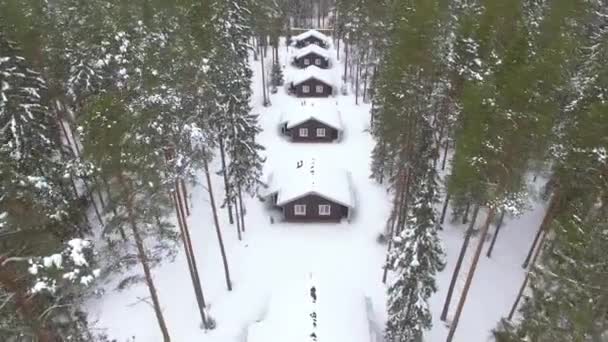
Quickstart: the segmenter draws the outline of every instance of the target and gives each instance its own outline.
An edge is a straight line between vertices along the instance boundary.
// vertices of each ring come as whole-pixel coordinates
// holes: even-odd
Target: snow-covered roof
[[[303,278],[297,283],[293,280],[274,291],[270,301],[266,317],[260,322],[250,325],[247,330],[247,342],[262,342],[277,341],[300,342],[313,342],[312,334],[316,335],[316,340],[320,342],[337,342],[341,341],[356,342],[370,342],[369,324],[365,307],[365,300],[363,295],[353,298],[350,291],[345,291],[343,284],[320,283],[315,279],[307,280]],[[314,302],[311,290],[314,286]],[[316,327],[313,323],[312,313],[315,319]]]
[[[329,37],[316,30],[309,30],[293,37],[293,41],[299,41],[304,40],[310,37],[314,37],[328,44],[330,40]]]
[[[343,126],[340,113],[335,102],[330,100],[324,99],[315,100],[310,99],[300,101],[300,106],[292,106],[289,110],[282,113],[280,123],[282,125],[286,124],[288,129],[296,126],[311,119],[318,121],[338,130],[342,130]]]
[[[308,195],[316,195],[350,208],[355,208],[355,199],[350,172],[335,166],[331,162],[323,163],[313,158],[310,160],[289,160],[280,162],[279,167],[275,167],[269,175],[266,183],[268,187],[263,195],[268,196],[276,193],[278,195],[276,204],[280,206],[288,203]]]
[[[320,47],[314,44],[312,44],[297,50],[297,52],[294,56],[294,58],[299,59],[311,53],[314,53],[326,59],[329,59],[329,54],[327,50]]]
[[[335,84],[334,80],[330,71],[322,69],[316,66],[312,65],[304,69],[294,70],[291,74],[290,81],[294,86],[313,78],[331,86],[334,86]]]

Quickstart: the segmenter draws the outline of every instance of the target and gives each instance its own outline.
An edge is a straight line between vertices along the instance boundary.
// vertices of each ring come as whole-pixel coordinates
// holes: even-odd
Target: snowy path
[[[359,300],[362,293],[371,296],[379,321],[384,320],[385,290],[380,281],[386,246],[377,243],[376,238],[383,228],[391,202],[384,188],[369,179],[370,153],[374,143],[366,130],[369,124],[369,105],[355,105],[354,96],[337,96],[326,100],[338,102],[345,128],[345,137],[339,144],[292,144],[278,135],[277,126],[281,111],[293,108],[300,100],[287,95],[283,89],[271,96],[272,107],[262,108],[260,63],[251,61],[254,72],[252,105],[255,113],[260,113],[260,123],[264,131],[259,135],[259,142],[266,147],[267,168],[288,158],[318,158],[351,171],[358,199],[358,209],[354,222],[337,224],[303,224],[271,223],[262,203],[257,198],[247,198],[246,232],[242,243],[237,240],[235,226],[229,225],[225,211],[221,211],[220,216],[234,287],[232,292],[226,291],[221,261],[206,192],[200,185],[192,190],[193,208],[189,223],[210,313],[217,322],[217,329],[205,333],[199,327],[199,318],[184,255],[181,251],[174,262],[165,262],[153,271],[168,326],[174,342],[244,342],[246,326],[264,316],[271,293],[283,286],[312,272],[325,283],[331,283],[344,289],[343,296],[351,296],[353,304]],[[520,265],[543,212],[540,207],[516,221],[509,221],[500,234],[492,260],[482,257],[455,340],[463,342],[485,341],[499,318],[506,313],[524,276]],[[138,299],[148,297],[148,291],[144,284],[138,284],[122,292],[112,291],[115,283],[107,284],[108,294],[89,304],[91,319],[98,319],[98,325],[108,329],[109,335],[121,342],[133,336],[139,341],[148,342],[162,341],[151,307]],[[439,276],[440,291],[431,301],[434,318],[434,327],[427,341],[444,341],[448,331],[438,318],[462,238],[463,227],[447,225],[441,235],[448,254],[448,266]],[[223,188],[221,179],[214,175],[215,197],[222,197]],[[338,63],[332,70],[338,78],[343,69]],[[287,61],[284,46],[280,51],[280,61]],[[352,308],[344,307],[336,310],[336,317]]]

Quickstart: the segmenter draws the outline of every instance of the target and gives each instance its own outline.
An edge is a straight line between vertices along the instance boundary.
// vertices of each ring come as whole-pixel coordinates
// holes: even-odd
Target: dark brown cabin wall
[[[340,204],[331,201],[316,195],[308,195],[288,203],[283,206],[285,220],[289,222],[338,222],[348,214],[348,208]],[[327,204],[331,205],[330,215],[326,216],[322,216],[318,214],[318,205],[322,204]],[[296,204],[306,204],[306,216],[296,216],[294,213],[294,208]]]
[[[329,67],[329,60],[313,52],[310,53],[298,59],[296,59],[295,63],[298,68],[303,69],[311,65],[314,65],[322,69],[328,69]],[[316,65],[313,60],[318,59],[316,58],[321,59],[321,63],[320,65]],[[307,66],[304,61],[307,57],[311,63]]]
[[[293,142],[331,142],[337,139],[338,134],[337,130],[327,125],[315,120],[310,120],[298,125],[293,127],[289,130]],[[316,137],[316,128],[326,128],[326,137]],[[299,134],[299,128],[308,128],[308,137],[301,137]]]
[[[332,87],[318,80],[313,78],[303,82],[295,86],[295,93],[297,97],[328,97],[332,95]],[[324,85],[324,92],[321,94],[317,94],[315,91],[315,85]],[[306,94],[302,90],[304,85],[308,85],[310,88],[310,92]]]

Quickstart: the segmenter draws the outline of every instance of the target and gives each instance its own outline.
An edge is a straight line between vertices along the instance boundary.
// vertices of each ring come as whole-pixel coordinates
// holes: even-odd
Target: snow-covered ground
[[[334,101],[340,110],[345,131],[342,141],[331,144],[292,144],[277,133],[281,112],[299,105],[300,100],[288,95],[281,89],[270,97],[273,106],[262,107],[260,63],[252,61],[254,75],[252,104],[255,113],[259,113],[263,131],[257,139],[266,147],[267,169],[287,160],[318,158],[351,172],[357,199],[357,213],[352,223],[330,224],[310,224],[272,223],[264,206],[257,198],[247,198],[246,232],[242,241],[238,241],[235,226],[229,225],[225,210],[221,211],[220,216],[234,288],[231,293],[226,290],[220,255],[206,191],[200,185],[191,190],[193,207],[189,222],[197,260],[210,313],[216,321],[217,328],[206,333],[202,330],[184,254],[180,252],[174,262],[167,261],[152,271],[173,342],[203,341],[208,342],[241,342],[246,340],[246,328],[266,315],[272,293],[282,293],[285,288],[312,273],[322,283],[341,290],[342,306],[331,319],[326,319],[322,324],[344,324],[342,312],[362,310],[360,303],[362,295],[371,297],[378,322],[385,320],[385,286],[380,282],[386,247],[375,240],[382,231],[390,208],[390,198],[384,188],[369,179],[370,153],[374,143],[368,132],[370,106],[366,104],[355,105],[354,96],[337,95],[325,101]],[[544,211],[542,205],[516,220],[507,220],[496,245],[492,259],[482,257],[454,341],[472,342],[489,340],[491,330],[499,319],[506,314],[524,275],[520,266]],[[143,282],[120,292],[112,289],[117,285],[114,281],[104,285],[108,292],[102,297],[89,303],[90,317],[112,337],[121,342],[135,336],[136,341],[155,342],[162,340],[152,308],[142,299],[148,297],[148,290]],[[446,247],[448,265],[438,278],[440,290],[431,300],[435,328],[428,334],[428,341],[444,341],[448,330],[439,318],[447,287],[463,236],[464,226],[446,224],[440,235]],[[288,62],[287,49],[283,46],[280,50],[280,60],[286,67],[286,79],[293,70]],[[214,175],[214,192],[219,199],[223,193],[222,180]],[[343,69],[338,61],[329,72],[338,80]],[[459,294],[457,290],[452,303],[455,307]],[[477,222],[483,222],[483,211]],[[470,253],[475,243],[473,238]]]

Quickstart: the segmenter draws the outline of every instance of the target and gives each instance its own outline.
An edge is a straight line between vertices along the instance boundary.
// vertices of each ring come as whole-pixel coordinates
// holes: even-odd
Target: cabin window
[[[306,205],[304,204],[298,204],[294,205],[294,214],[298,216],[302,216],[306,215]]]
[[[310,60],[307,58],[305,58],[304,61],[304,65],[310,65]]]
[[[317,85],[315,89],[316,89],[316,93],[322,94],[324,90],[324,89],[323,85]]]
[[[307,85],[303,85],[302,88],[302,92],[305,93],[309,93],[310,91],[310,87]]]
[[[299,131],[299,136],[302,137],[308,137],[308,128],[300,128]]]
[[[317,128],[316,131],[316,136],[319,137],[325,137],[326,135],[326,129],[324,128]]]
[[[320,58],[316,58],[315,61],[315,65],[320,66],[321,64],[321,60]]]
[[[324,216],[329,216],[331,213],[331,206],[327,204],[321,204],[323,205],[319,205],[319,215]]]

